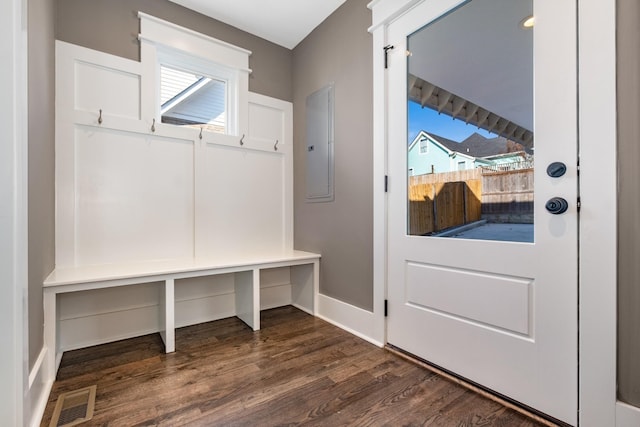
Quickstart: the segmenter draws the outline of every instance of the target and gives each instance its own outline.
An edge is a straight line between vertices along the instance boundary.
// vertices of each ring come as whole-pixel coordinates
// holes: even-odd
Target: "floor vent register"
[[[87,421],[93,417],[96,393],[96,384],[92,386],[62,394],[58,397],[56,405],[49,427],[67,427],[74,426]]]

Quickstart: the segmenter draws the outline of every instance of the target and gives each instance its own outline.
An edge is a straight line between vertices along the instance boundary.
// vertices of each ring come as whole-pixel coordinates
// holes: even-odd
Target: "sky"
[[[493,138],[497,136],[473,125],[467,125],[464,121],[452,118],[445,114],[438,114],[437,111],[427,107],[423,108],[417,103],[409,101],[408,104],[408,143],[411,143],[418,133],[422,130],[459,142],[465,139],[475,132],[480,134],[488,138]]]

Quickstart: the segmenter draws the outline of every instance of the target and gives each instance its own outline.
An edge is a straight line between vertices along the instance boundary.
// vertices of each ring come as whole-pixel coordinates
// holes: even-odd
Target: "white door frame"
[[[3,351],[0,360],[0,376],[3,380],[0,389],[0,417],[6,425],[23,425],[30,415],[26,413],[29,403],[25,401],[28,382],[27,279],[27,67],[27,0],[11,0],[0,17],[0,50],[2,58],[9,59],[0,63],[0,92],[6,95],[0,98],[0,284],[0,323],[2,327],[3,339],[7,346]]]
[[[578,0],[579,78],[579,111],[581,203],[579,254],[580,335],[579,340],[579,426],[616,426],[616,298],[617,270],[616,123],[616,45],[615,0]],[[384,48],[387,44],[387,29],[390,22],[425,0],[374,0],[367,6],[372,10],[373,60],[374,104],[373,109],[374,255],[374,311],[380,334],[386,337],[383,306],[386,294],[387,258],[387,197],[384,191],[384,177],[387,173],[387,145],[388,129],[386,119],[386,73],[384,69]]]

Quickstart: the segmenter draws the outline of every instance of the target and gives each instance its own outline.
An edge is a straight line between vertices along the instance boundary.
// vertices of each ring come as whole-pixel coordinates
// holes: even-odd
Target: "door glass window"
[[[474,0],[409,36],[407,42],[407,96],[408,138],[407,145],[408,235],[528,242],[533,242],[534,212],[533,53],[532,0]],[[460,34],[473,34],[462,38]]]

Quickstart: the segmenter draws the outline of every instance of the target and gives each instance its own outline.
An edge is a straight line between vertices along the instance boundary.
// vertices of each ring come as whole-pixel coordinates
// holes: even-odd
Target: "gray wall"
[[[322,253],[321,268],[321,293],[369,310],[373,307],[373,257],[372,134],[372,40],[366,29],[371,25],[371,13],[366,7],[369,0],[348,0],[293,50],[294,138],[294,186],[295,248],[305,250]],[[306,155],[305,130],[305,101],[307,96],[331,82],[335,83],[335,201],[323,203],[305,203],[305,159]]]
[[[637,1],[617,0],[618,28],[617,27],[618,119],[619,204],[618,263],[618,387],[619,399],[630,404],[640,407],[640,207],[640,123],[638,119],[640,115],[640,29],[637,24],[640,19],[640,5]]]
[[[254,92],[292,102],[292,74],[290,50],[165,0],[58,0],[56,39],[139,61],[139,45],[137,38],[139,31],[139,22],[136,12],[141,11],[249,50],[253,52],[250,58],[250,67],[253,71],[249,80],[249,90]]]
[[[32,368],[43,346],[43,313],[42,282],[54,267],[55,246],[54,163],[54,45],[55,0],[29,0],[28,5],[28,115],[28,244],[28,276],[29,367]]]

